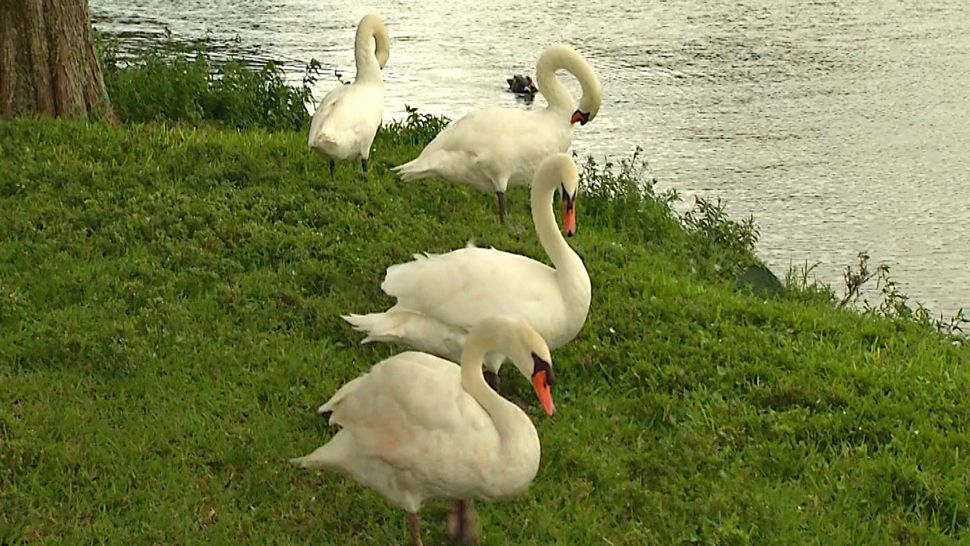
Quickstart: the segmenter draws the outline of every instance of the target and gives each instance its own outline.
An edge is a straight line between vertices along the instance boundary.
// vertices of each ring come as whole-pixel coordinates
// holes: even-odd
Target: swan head
[[[579,176],[576,164],[572,156],[566,153],[557,153],[549,156],[540,163],[534,176],[533,191],[539,191],[540,186],[545,191],[554,192],[555,188],[559,189],[562,202],[562,229],[565,235],[569,237],[573,236],[577,230],[576,213],[576,204],[578,196],[579,182]]]
[[[582,94],[577,110],[571,115],[571,123],[574,124],[578,122],[583,125],[593,120],[597,115],[602,101],[603,91],[596,74],[588,64],[586,66],[587,70],[581,80]]]
[[[383,69],[387,62],[389,57],[389,38],[387,29],[381,17],[375,13],[369,13],[362,18],[358,24],[356,41],[360,44],[368,44],[365,46],[357,45],[366,49],[370,49],[371,41],[373,45],[373,53],[377,61],[379,68]]]
[[[377,58],[380,69],[383,70],[389,58],[389,41],[386,29],[382,25],[382,30],[379,34],[375,34],[375,57]]]
[[[584,87],[584,91],[578,108],[572,115],[570,120],[572,124],[579,123],[583,125],[593,120],[596,116],[598,112],[602,98],[602,89],[596,80]]]
[[[482,336],[490,340],[494,351],[506,355],[522,375],[530,379],[540,403],[547,414],[551,416],[555,411],[551,390],[555,380],[550,352],[547,344],[540,334],[526,321],[517,317],[499,316],[483,320],[469,333],[469,339]]]
[[[603,91],[593,68],[583,56],[569,45],[560,43],[551,45],[544,50],[536,64],[536,77],[538,90],[545,98],[552,110],[558,112],[567,112],[575,107],[575,102],[568,90],[556,77],[556,70],[564,69],[577,79],[582,89],[582,95],[577,108],[569,118],[571,124],[579,123],[584,125],[596,117],[602,100]]]

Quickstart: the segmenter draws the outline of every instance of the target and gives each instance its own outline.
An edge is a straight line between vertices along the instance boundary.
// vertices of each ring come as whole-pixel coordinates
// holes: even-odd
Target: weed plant
[[[302,130],[310,124],[307,106],[313,99],[310,89],[315,77],[314,72],[318,65],[308,65],[302,87],[289,86],[280,67],[272,61],[255,65],[242,61],[215,62],[203,42],[186,43],[173,40],[169,34],[151,49],[139,50],[120,55],[117,41],[101,35],[98,41],[105,83],[116,114],[125,122],[145,122],[160,121],[189,123],[214,122],[237,128],[259,127],[282,130]]]

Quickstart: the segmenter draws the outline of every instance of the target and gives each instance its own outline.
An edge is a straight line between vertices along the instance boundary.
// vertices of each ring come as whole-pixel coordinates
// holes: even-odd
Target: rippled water
[[[861,250],[869,250],[875,260],[889,262],[905,293],[946,314],[970,305],[970,64],[970,4],[964,0],[876,0],[779,2],[772,0],[674,0],[646,3],[613,0],[580,2],[429,0],[416,9],[413,2],[374,0],[370,7],[385,17],[391,36],[391,57],[385,73],[388,117],[400,117],[406,104],[454,118],[479,105],[526,106],[503,91],[509,74],[531,72],[544,45],[564,40],[584,53],[596,69],[607,93],[597,120],[577,130],[573,148],[582,154],[628,155],[641,144],[661,185],[679,189],[682,194],[724,198],[733,216],[754,215],[762,230],[759,252],[779,274],[793,264],[821,262],[815,272],[821,280],[839,283],[841,270]],[[306,62],[313,58],[353,76],[353,33],[366,8],[326,0],[135,0],[90,0],[96,27],[143,38],[169,28],[177,38],[239,39],[237,47],[250,54],[285,60],[298,79]],[[336,81],[324,77],[318,97]]]

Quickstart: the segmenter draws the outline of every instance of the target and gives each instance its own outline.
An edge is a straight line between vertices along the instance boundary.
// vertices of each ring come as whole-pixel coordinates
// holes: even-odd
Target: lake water
[[[512,73],[531,73],[544,45],[568,41],[593,64],[606,91],[598,119],[576,131],[573,148],[582,155],[628,156],[640,144],[661,187],[676,187],[689,203],[694,195],[724,199],[732,216],[754,216],[762,231],[758,252],[779,275],[791,264],[817,263],[818,279],[840,285],[842,268],[867,249],[876,261],[889,263],[904,292],[936,311],[950,314],[970,303],[970,2],[963,0],[848,0],[779,2],[772,0],[528,2],[455,0],[415,2],[374,0],[368,7],[328,0],[90,0],[97,28],[145,40],[169,28],[176,38],[239,39],[233,47],[252,56],[284,60],[296,79],[309,59],[316,57],[330,74],[336,68],[353,77],[353,37],[357,21],[370,8],[383,15],[391,36],[391,57],[385,72],[388,118],[401,117],[406,105],[455,118],[479,106],[528,107],[503,91]],[[325,75],[319,84],[318,99],[336,81]]]

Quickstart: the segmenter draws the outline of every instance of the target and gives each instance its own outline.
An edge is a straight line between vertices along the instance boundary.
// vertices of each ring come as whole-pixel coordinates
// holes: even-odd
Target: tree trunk
[[[4,117],[35,114],[63,117],[95,114],[107,119],[115,119],[106,92],[90,24],[87,0],[0,0],[0,106]]]

